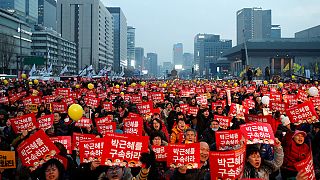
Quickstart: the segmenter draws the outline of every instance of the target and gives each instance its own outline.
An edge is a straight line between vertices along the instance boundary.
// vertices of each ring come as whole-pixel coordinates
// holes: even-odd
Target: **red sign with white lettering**
[[[38,128],[43,129],[45,131],[51,127],[52,127],[52,126],[54,122],[54,115],[52,114],[48,115],[46,115],[41,117],[37,119],[38,124]]]
[[[143,119],[140,117],[136,118],[125,118],[123,121],[124,125],[123,129],[124,127],[124,133],[127,134],[137,135],[142,136],[143,126]]]
[[[24,130],[30,131],[36,128],[38,125],[36,121],[36,117],[35,117],[34,113],[30,113],[30,114],[25,115],[10,119],[11,125],[15,133],[20,133]]]
[[[271,125],[267,123],[253,122],[254,123],[249,123],[241,125],[240,124],[240,129],[242,133],[246,139],[247,140],[247,144],[257,144],[261,143],[268,144],[274,144],[274,139],[275,139],[273,131]]]
[[[83,141],[80,141],[79,146],[79,150],[80,162],[83,163],[88,163],[97,160],[101,161],[101,157],[104,151],[104,143],[105,143],[103,138],[95,138],[95,139]]]
[[[50,139],[54,144],[54,142],[58,142],[62,144],[63,144],[67,151],[67,154],[72,154],[71,140],[71,136],[57,136],[55,137],[50,137]]]
[[[200,144],[198,143],[189,143],[191,144],[187,144],[175,145],[171,144],[168,146],[167,147],[167,163],[168,167],[171,167],[176,168],[181,166],[186,165],[188,169],[196,169],[200,168]]]
[[[219,150],[231,150],[238,149],[240,146],[241,145],[240,140],[242,139],[242,135],[240,131],[241,130],[226,130],[224,131],[217,131],[215,132],[216,142],[216,149]]]
[[[318,121],[318,116],[315,110],[314,106],[311,101],[307,101],[303,103],[287,109],[286,112],[286,114],[289,118],[291,122],[291,123],[295,123],[300,124],[305,122],[308,121],[309,123]]]

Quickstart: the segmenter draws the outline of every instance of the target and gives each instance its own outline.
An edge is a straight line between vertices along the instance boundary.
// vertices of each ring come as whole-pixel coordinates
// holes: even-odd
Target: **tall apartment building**
[[[215,63],[218,58],[223,54],[223,52],[231,48],[232,46],[232,40],[224,40],[220,39],[220,35],[208,34],[197,34],[194,39],[194,56],[195,70],[198,71],[200,76],[210,73],[210,64]]]
[[[57,19],[56,14],[57,8],[57,4],[55,0],[38,0],[38,24],[39,24],[45,27],[50,28],[56,31],[57,29]]]
[[[128,64],[127,63],[127,21],[125,16],[120,7],[107,7],[108,11],[112,14],[113,18],[114,30],[114,59],[113,70],[118,73],[122,71],[124,67],[125,68],[126,68]]]
[[[135,28],[131,26],[128,26],[127,29],[127,62],[129,68],[130,66],[135,67]]]
[[[183,64],[183,44],[181,43],[176,43],[178,44],[174,44],[173,47],[173,64],[176,66],[182,66]]]
[[[148,69],[148,74],[154,77],[156,77],[158,74],[158,57],[156,53],[147,53]]]
[[[140,47],[136,47],[135,50],[135,68],[141,71],[144,70],[144,48]]]
[[[238,11],[237,12],[237,44],[242,44],[245,40],[252,39],[257,39],[270,38],[271,36],[271,10],[264,10],[261,8],[244,8]]]
[[[76,61],[76,44],[65,39],[61,37],[61,35],[55,31],[47,28],[36,28],[32,35],[32,47],[31,45],[32,50],[31,54],[35,56],[40,56],[45,58],[46,63],[45,64],[47,68],[51,63],[53,67],[54,74],[59,74],[62,69],[66,66],[70,74],[76,74],[78,69]]]
[[[113,21],[112,16],[101,1],[97,0],[58,0],[57,5],[57,30],[63,38],[76,43],[77,49],[76,54],[78,67],[79,71],[87,66],[92,65],[96,71],[104,67],[104,66],[113,65]]]
[[[26,22],[27,23],[32,27],[34,25],[38,23],[38,0],[1,0],[0,3],[0,8],[5,9],[11,12],[21,20]]]

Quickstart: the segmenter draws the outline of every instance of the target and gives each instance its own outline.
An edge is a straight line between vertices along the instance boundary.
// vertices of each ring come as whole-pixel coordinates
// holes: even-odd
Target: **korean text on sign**
[[[271,125],[267,123],[263,123],[255,122],[253,123],[249,123],[241,125],[240,124],[240,129],[242,133],[245,137],[247,141],[247,144],[256,144],[260,143],[269,144],[274,144],[274,134]]]
[[[192,144],[173,145],[169,145],[167,148],[167,165],[174,168],[186,165],[188,169],[196,169],[200,167],[200,144],[198,143],[190,143]]]
[[[139,160],[142,152],[148,152],[148,148],[149,138],[148,136],[138,136],[126,134],[127,135],[105,134],[107,135],[103,138],[105,139],[104,148],[105,152],[103,153],[101,163],[105,165],[116,165],[134,167],[140,166]]]

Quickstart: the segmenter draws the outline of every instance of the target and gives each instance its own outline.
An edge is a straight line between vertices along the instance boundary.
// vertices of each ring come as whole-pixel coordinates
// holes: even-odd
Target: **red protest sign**
[[[104,137],[106,133],[113,133],[116,129],[116,122],[108,122],[110,123],[98,124],[96,123],[97,128],[98,132],[102,134]]]
[[[52,111],[55,112],[63,113],[67,113],[67,104],[64,102],[59,102],[61,103],[55,102],[53,102],[52,105]]]
[[[143,119],[140,117],[136,118],[125,118],[123,121],[124,125],[123,129],[124,127],[124,133],[126,134],[130,134],[142,136],[142,134],[143,128],[142,130],[143,124]]]
[[[72,138],[72,148],[73,150],[77,150],[79,145],[80,140],[81,141],[94,139],[96,136],[93,134],[85,134],[77,133],[73,133]]]
[[[270,101],[282,101],[282,94],[280,93],[271,93],[270,96]]]
[[[308,119],[308,122],[317,122],[318,120],[318,116],[316,112],[312,103],[313,102],[307,101],[303,103],[287,109],[286,112],[286,114],[289,118],[292,124],[293,123],[300,124],[306,122]]]
[[[196,99],[197,103],[203,105],[207,105],[207,103],[208,105],[206,96],[200,96],[196,97]]]
[[[54,142],[58,142],[62,144],[63,144],[67,151],[67,154],[72,154],[71,140],[71,136],[57,136],[55,137],[50,137],[50,139],[54,144]]]
[[[167,163],[168,167],[172,167],[174,168],[186,165],[188,169],[196,169],[200,167],[200,144],[198,143],[189,143],[191,144],[187,144],[175,145],[171,144],[168,146],[167,147]]]
[[[76,104],[75,103],[75,101],[73,97],[71,95],[70,97],[64,98],[64,100],[67,104],[68,105]]]
[[[225,104],[226,106],[226,101],[220,100],[221,101],[212,102],[212,110],[214,110],[215,111],[218,106],[221,106],[224,110]]]
[[[8,104],[9,102],[9,98],[7,97],[1,97],[0,100],[0,104]]]
[[[98,107],[100,103],[100,99],[99,98],[89,97],[91,98],[88,97],[86,98],[85,99],[86,105],[89,106],[96,108]]]
[[[52,127],[52,126],[54,122],[54,115],[52,114],[48,115],[46,115],[41,117],[37,119],[38,124],[38,128],[43,129],[45,131],[51,127]]]
[[[313,102],[314,107],[320,107],[320,97],[313,97],[309,99],[310,101],[311,99],[312,104]]]
[[[189,107],[188,114],[189,115],[197,116],[197,115],[199,108],[197,107]]]
[[[105,139],[104,148],[104,152],[101,159],[101,164],[110,166],[113,165],[119,165],[124,166],[135,167],[140,166],[140,164],[139,160],[142,152],[148,152],[149,137],[147,136],[138,136],[126,134],[127,135],[107,134],[104,138]]]
[[[97,160],[101,161],[101,157],[104,151],[104,139],[100,138],[96,138],[94,139],[85,141],[81,141],[79,144],[79,150],[80,162],[82,163],[86,163],[91,162]]]
[[[240,140],[242,139],[242,135],[240,131],[241,130],[227,130],[223,131],[217,131],[215,132],[216,142],[216,149],[219,150],[229,150],[238,149],[240,146]]]
[[[312,154],[310,152],[309,155],[305,159],[294,164],[295,167],[298,172],[300,172],[305,173],[308,180],[316,180],[315,173],[314,169],[313,162]]]
[[[296,96],[298,100],[303,101],[309,100],[308,99],[308,93],[307,92],[302,90],[298,90],[298,92]]]
[[[156,159],[156,161],[161,162],[165,162],[167,159],[167,146],[157,146],[153,145],[152,148],[155,153]]]
[[[104,102],[103,105],[103,109],[104,109],[109,112],[112,111],[112,103],[110,102]]]
[[[246,114],[245,117],[246,122],[259,122],[266,123],[270,124],[272,120],[272,115],[266,115],[264,116],[260,115],[256,115]]]
[[[153,105],[153,103],[151,102],[143,102],[139,104],[137,104],[138,111],[139,109],[140,114],[145,114],[152,113]]]
[[[132,103],[137,104],[138,103],[142,103],[142,96],[139,94],[135,95],[137,94],[133,94],[131,97],[131,99]]]
[[[41,164],[42,164],[52,158],[57,154],[59,153],[59,149],[53,144],[45,133],[41,129],[20,144],[17,149],[18,154],[24,166],[36,168]]]
[[[270,144],[274,144],[274,138],[275,140],[274,134],[272,128],[270,124],[257,122],[252,122],[254,123],[249,123],[241,125],[240,124],[240,129],[242,133],[246,139],[247,140],[247,144],[255,144],[259,143]]]
[[[58,96],[69,97],[71,92],[71,89],[69,88],[57,88],[55,91],[55,95]]]
[[[282,114],[284,114],[286,110],[288,107],[289,106],[285,103],[280,101],[270,101],[269,105],[270,109],[270,110],[274,111],[278,111]]]
[[[151,93],[152,99],[153,100],[163,101],[164,100],[164,96],[162,92],[153,92]]]
[[[85,128],[86,127],[90,127],[92,124],[92,120],[90,118],[82,117],[80,120],[76,121],[75,126],[77,127],[81,127]]]
[[[30,114],[25,115],[10,119],[11,125],[15,133],[20,133],[24,130],[30,131],[36,128],[38,125],[36,121],[36,117],[35,117],[34,113],[30,113]]]
[[[189,97],[190,95],[190,91],[186,90],[182,90],[180,91],[181,97]]]
[[[211,179],[240,179],[242,176],[243,171],[245,162],[245,156],[246,146],[243,146],[243,147],[237,150],[225,151],[220,151],[218,152],[214,151],[210,152],[210,158],[209,156],[210,162],[210,169]]]
[[[181,112],[185,114],[187,111],[188,113],[189,105],[187,104],[180,104],[180,106]]]
[[[219,127],[223,129],[227,129],[231,126],[231,122],[232,118],[227,116],[214,115],[214,119],[219,121]]]
[[[50,103],[54,102],[55,98],[55,96],[46,96],[42,97],[42,103],[43,101],[46,105],[46,103]]]

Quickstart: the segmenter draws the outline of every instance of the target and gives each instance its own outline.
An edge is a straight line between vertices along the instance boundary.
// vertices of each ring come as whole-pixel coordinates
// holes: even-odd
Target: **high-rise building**
[[[57,5],[57,28],[62,37],[68,40],[76,43],[77,49],[77,60],[79,71],[87,66],[93,65],[94,69],[98,70],[104,67],[104,66],[113,65],[113,27],[112,16],[101,1],[97,0],[58,0]]]
[[[115,72],[121,72],[123,68],[127,68],[127,21],[125,16],[120,7],[107,7],[108,11],[112,14],[113,18],[114,30],[114,62],[113,67]]]
[[[57,4],[55,0],[38,0],[38,24],[39,24],[45,27],[50,28],[56,31],[57,27],[57,17],[56,19]]]
[[[257,39],[270,38],[271,36],[271,10],[262,10],[262,8],[245,8],[238,11],[237,12],[237,44],[240,44],[244,42],[244,40],[253,39]]]
[[[128,26],[127,29],[127,62],[129,68],[130,66],[135,67],[135,28],[131,26]]]
[[[184,53],[183,56],[183,68],[186,69],[192,69],[194,61],[194,55],[191,53]]]
[[[276,38],[277,39],[281,38],[281,29],[280,25],[272,25],[271,30],[271,38]]]
[[[78,69],[76,61],[76,44],[65,39],[59,34],[55,31],[47,28],[39,27],[39,29],[37,28],[33,31],[32,38],[32,50],[31,55],[45,57],[46,64],[47,68],[51,63],[53,68],[54,74],[58,74],[67,65],[68,73],[73,74],[77,74],[77,69]]]
[[[194,39],[194,54],[195,70],[198,71],[200,76],[213,72],[213,68],[210,68],[223,53],[225,51],[231,48],[232,46],[232,40],[222,40],[220,39],[220,35],[208,34],[197,34]]]
[[[26,22],[31,26],[32,26],[38,23],[38,1],[36,0],[1,0],[0,3],[0,8],[8,10],[11,12],[12,12],[21,20]]]
[[[147,59],[149,67],[148,68],[148,74],[154,77],[156,77],[158,74],[158,62],[157,64],[158,58],[156,53],[147,53]]]
[[[320,38],[320,25],[317,26],[316,26],[300,31],[295,33],[295,38],[304,38],[308,39],[315,38]]]
[[[23,70],[22,62],[24,56],[30,56],[31,50],[31,42],[32,44],[31,35],[32,37],[31,27],[26,23],[13,16],[13,13],[10,13],[5,10],[0,9],[0,65],[1,73],[18,74],[17,70]]]
[[[176,43],[178,44],[174,44],[173,47],[173,62],[174,66],[178,67],[182,69],[183,61],[183,44],[181,43]]]
[[[135,50],[135,68],[141,71],[144,70],[144,48],[140,47],[136,47]]]

